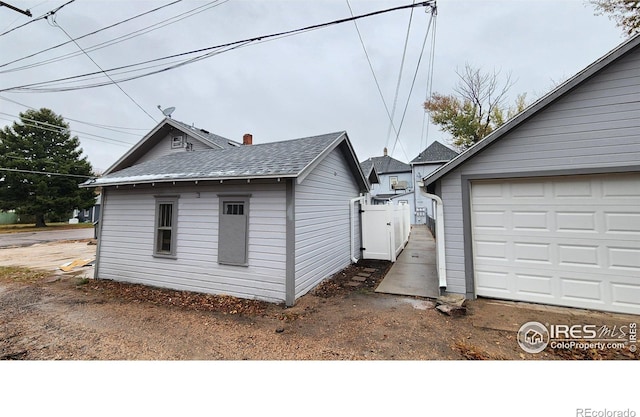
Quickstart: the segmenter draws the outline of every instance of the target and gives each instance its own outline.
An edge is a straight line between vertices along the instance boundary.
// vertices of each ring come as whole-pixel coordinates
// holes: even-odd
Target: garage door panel
[[[605,231],[608,233],[615,233],[632,235],[640,239],[640,213],[624,212],[604,212],[605,226]]]
[[[640,298],[640,285],[627,284],[617,283],[612,283],[612,303],[615,305],[632,309],[637,308],[638,302]]]
[[[505,242],[495,241],[476,241],[476,252],[479,259],[496,260],[503,261],[507,261],[507,245]]]
[[[543,242],[538,243],[530,242],[514,242],[513,246],[514,248],[514,261],[517,263],[522,263],[551,264],[550,244]]]
[[[476,227],[484,229],[493,230],[506,230],[504,219],[505,217],[505,211],[486,211],[478,210],[476,216]]]
[[[582,300],[589,303],[595,302],[602,303],[604,297],[601,279],[594,280],[560,277],[561,287],[560,299]]]
[[[507,272],[491,271],[477,271],[477,276],[482,284],[480,288],[497,295],[509,295],[512,291],[509,287],[509,277]]]
[[[601,263],[600,256],[598,255],[599,247],[595,245],[586,245],[582,244],[580,245],[570,244],[557,244],[558,264],[561,266],[578,267],[601,268]]]
[[[499,298],[640,314],[640,174],[611,174],[517,180],[476,181],[471,185],[471,211],[474,276],[477,295]]]
[[[603,182],[603,189],[602,194],[604,198],[613,197],[627,197],[633,200],[637,199],[640,194],[640,183],[636,177],[630,176],[623,177],[621,176],[616,178],[612,178],[605,182]]]
[[[548,232],[549,228],[548,211],[524,211],[512,210],[511,214],[512,216],[512,220],[513,230],[517,232],[526,232],[530,231],[541,232]]]
[[[640,278],[640,249],[626,248],[620,248],[610,247],[608,250],[610,266],[613,269],[633,271],[637,272],[637,273]]]
[[[596,224],[596,213],[592,211],[587,212],[583,211],[556,211],[555,216],[556,230],[560,232],[596,233],[597,233]]]
[[[554,287],[553,276],[549,275],[531,274],[514,274],[516,282],[516,293],[523,295],[531,295],[548,298],[554,298]]]
[[[545,196],[545,186],[543,183],[535,182],[522,182],[516,186],[512,186],[510,192],[511,196],[515,199],[530,198],[541,198]]]
[[[594,192],[591,181],[579,180],[559,180],[552,184],[553,195],[555,198],[560,199],[578,197],[592,198],[594,196]]]

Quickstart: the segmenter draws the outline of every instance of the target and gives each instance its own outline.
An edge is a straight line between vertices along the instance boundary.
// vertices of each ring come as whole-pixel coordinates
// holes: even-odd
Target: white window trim
[[[399,179],[398,180],[398,176],[390,176],[389,179],[389,189],[392,190],[393,190],[393,185],[398,183]]]
[[[178,149],[183,147],[184,143],[184,136],[180,135],[176,135],[171,137],[171,149]]]
[[[153,247],[153,256],[161,258],[177,259],[177,247],[178,215],[178,202],[179,196],[155,196],[154,234]],[[159,224],[158,226],[160,206],[162,204],[172,204],[171,234],[170,251],[169,253],[159,251],[158,244],[158,240]]]

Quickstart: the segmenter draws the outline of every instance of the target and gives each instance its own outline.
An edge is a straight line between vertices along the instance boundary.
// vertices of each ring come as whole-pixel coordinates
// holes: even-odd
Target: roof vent
[[[209,134],[210,132],[204,129],[200,129],[200,131],[206,134]]]

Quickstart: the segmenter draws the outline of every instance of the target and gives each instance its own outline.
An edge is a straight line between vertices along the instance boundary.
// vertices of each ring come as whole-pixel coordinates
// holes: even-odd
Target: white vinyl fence
[[[409,205],[362,205],[362,229],[363,259],[369,259],[388,260],[394,262],[408,241],[410,232],[410,209]]]

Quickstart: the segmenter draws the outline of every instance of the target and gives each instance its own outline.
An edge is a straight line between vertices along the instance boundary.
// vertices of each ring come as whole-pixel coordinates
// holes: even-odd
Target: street
[[[4,234],[0,234],[0,248],[15,247],[29,246],[37,243],[41,243],[64,240],[74,240],[89,239],[94,237],[94,228],[83,228],[81,229],[70,229],[32,232],[21,232]]]

